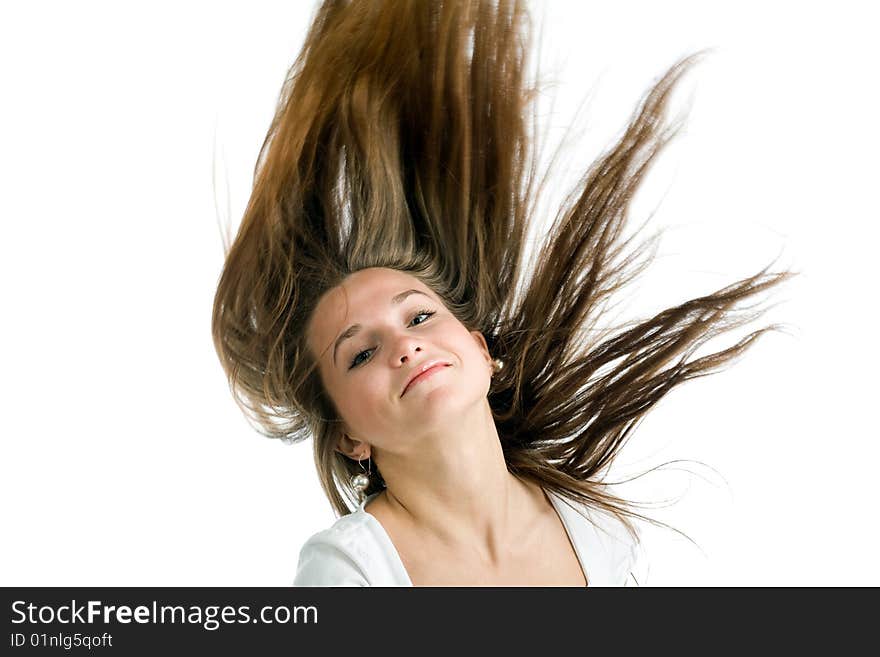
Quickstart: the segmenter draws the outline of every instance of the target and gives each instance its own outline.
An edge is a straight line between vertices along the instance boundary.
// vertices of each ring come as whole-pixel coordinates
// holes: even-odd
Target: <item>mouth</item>
[[[435,361],[424,365],[407,383],[400,396],[403,397],[410,388],[421,381],[427,379],[435,373],[447,367],[451,366],[451,363],[440,361]]]

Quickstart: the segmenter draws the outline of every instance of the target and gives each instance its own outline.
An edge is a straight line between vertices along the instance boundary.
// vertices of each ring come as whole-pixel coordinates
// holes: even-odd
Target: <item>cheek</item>
[[[463,363],[465,378],[468,383],[472,383],[476,387],[482,388],[486,386],[489,378],[490,372],[483,353],[470,334],[467,334],[461,341],[459,349],[459,353]]]
[[[358,427],[362,430],[367,427],[371,427],[381,424],[382,420],[388,417],[388,383],[383,384],[379,381],[377,376],[364,372],[337,388],[337,392],[340,398],[338,406],[343,417],[353,428]]]

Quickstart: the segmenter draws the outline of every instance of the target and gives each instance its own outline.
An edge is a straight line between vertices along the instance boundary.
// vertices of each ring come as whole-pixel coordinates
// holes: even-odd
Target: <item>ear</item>
[[[477,343],[482,353],[487,364],[491,368],[492,366],[492,358],[487,345],[485,338],[481,332],[476,330],[470,332]]]
[[[351,438],[348,434],[343,433],[338,440],[335,450],[354,460],[364,460],[369,458],[371,454],[371,448],[369,444],[363,441]]]

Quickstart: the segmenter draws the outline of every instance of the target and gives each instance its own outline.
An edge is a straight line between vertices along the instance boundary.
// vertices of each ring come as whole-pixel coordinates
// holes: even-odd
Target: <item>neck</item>
[[[407,454],[376,453],[374,460],[380,468],[387,486],[386,495],[388,507],[396,516],[403,519],[418,532],[438,540],[451,549],[465,549],[490,563],[498,561],[505,547],[511,545],[522,525],[530,504],[534,504],[535,491],[508,471],[495,425],[487,401],[459,416],[458,420],[413,442],[414,448]]]

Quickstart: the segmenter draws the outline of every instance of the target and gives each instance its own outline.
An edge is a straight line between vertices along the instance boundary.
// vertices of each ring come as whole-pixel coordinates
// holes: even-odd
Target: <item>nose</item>
[[[413,356],[422,351],[422,348],[412,336],[407,336],[397,343],[393,352],[393,365],[398,366],[407,363]]]

